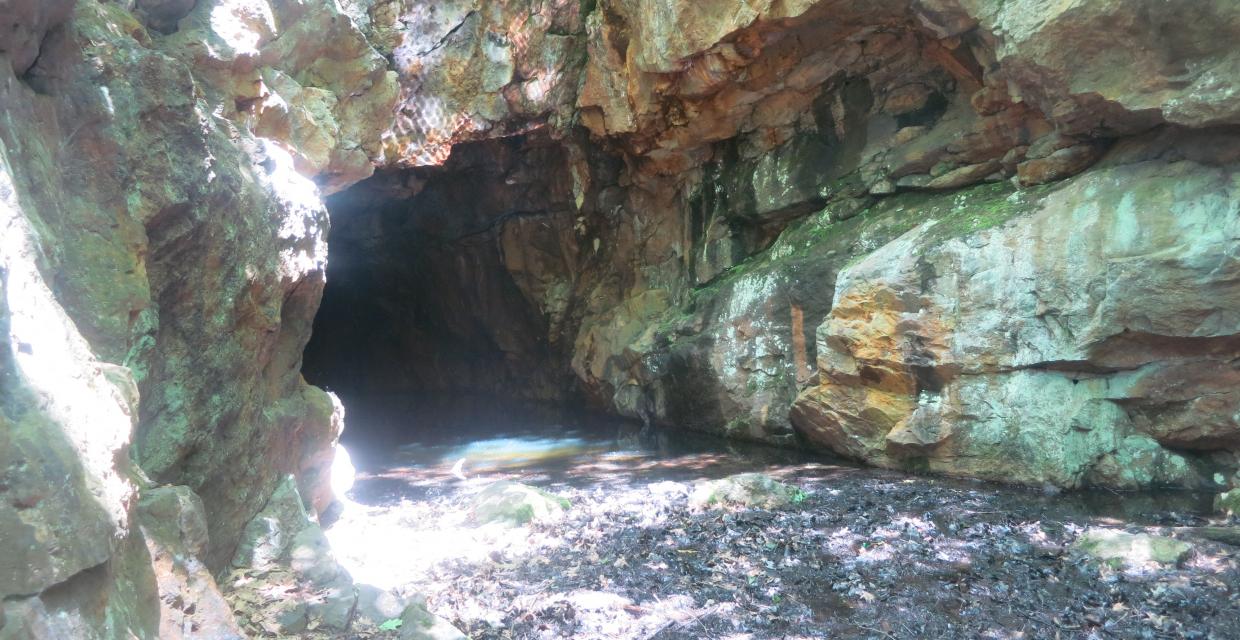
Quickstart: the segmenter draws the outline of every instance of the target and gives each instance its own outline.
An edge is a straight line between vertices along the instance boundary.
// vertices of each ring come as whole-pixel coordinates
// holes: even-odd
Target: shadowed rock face
[[[13,73],[20,76],[27,73],[37,62],[50,34],[60,27],[67,19],[72,11],[74,0],[12,0],[6,3],[4,15],[0,19],[0,32],[3,36],[0,40],[0,53],[8,58]]]
[[[655,424],[791,445],[802,441],[885,466],[1063,486],[1200,486],[1237,463],[1240,429],[1236,186],[1240,10],[1227,0],[1186,3],[929,0],[707,1],[137,0],[120,2],[0,0],[0,446],[0,547],[4,634],[20,637],[153,637],[185,617],[158,604],[198,593],[225,635],[233,630],[204,575],[230,561],[246,527],[290,472],[313,512],[331,503],[324,482],[341,419],[338,402],[301,379],[301,358],[324,287],[330,201],[344,286],[331,296],[312,355],[337,375],[341,345],[361,345],[347,378],[359,386],[474,391],[546,400],[575,395],[595,406]],[[209,536],[189,541],[135,520],[135,505],[157,485],[174,485],[178,514],[203,514]],[[169,571],[166,557],[184,547],[204,563]],[[349,327],[348,310],[363,310],[373,324]]]

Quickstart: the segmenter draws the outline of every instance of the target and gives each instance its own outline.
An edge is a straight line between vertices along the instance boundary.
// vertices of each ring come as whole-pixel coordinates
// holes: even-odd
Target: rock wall
[[[332,500],[322,481],[341,423],[338,403],[300,378],[302,352],[324,287],[328,194],[358,211],[345,243],[378,233],[392,291],[428,274],[414,294],[440,293],[424,335],[493,343],[494,365],[472,370],[467,358],[412,367],[402,384],[449,380],[536,398],[571,390],[597,406],[656,424],[772,442],[821,446],[873,464],[1061,486],[1208,486],[1215,470],[1239,466],[1240,430],[1236,167],[1240,121],[1240,11],[1230,1],[1045,3],[1034,0],[807,0],[735,3],[658,0],[338,0],[7,0],[0,16],[0,296],[0,534],[1,637],[152,637],[206,624],[226,638],[238,628],[220,610],[210,572],[222,570],[283,477],[294,473],[313,514]],[[487,240],[469,249],[421,246],[411,268],[400,248],[428,233],[458,239],[481,228]],[[434,360],[414,331],[405,358]],[[519,379],[530,362],[552,370],[530,384]],[[170,553],[198,557],[201,565],[168,563]],[[407,297],[393,296],[395,316],[411,312]],[[169,512],[185,526],[155,526]],[[204,606],[177,610],[190,593]]]
[[[1130,488],[1157,486],[1205,487],[1212,468],[1208,452],[1237,446],[1237,324],[1240,320],[1234,251],[1240,203],[1235,196],[1238,132],[1196,135],[1165,131],[1157,139],[1127,142],[1087,174],[1053,185],[978,202],[969,201],[976,189],[957,196],[950,215],[982,220],[995,214],[1012,219],[995,227],[963,233],[936,215],[845,269],[838,277],[831,311],[817,331],[818,382],[798,397],[792,419],[809,440],[878,465],[1071,487],[1093,484]]]
[[[1208,330],[1203,311],[1180,313],[1176,329],[1143,329],[1134,317],[1172,311],[1165,301],[1089,307],[1096,325],[1145,334],[1144,355],[1122,365],[1096,361],[1091,351],[1137,349],[1126,339],[1064,333],[1044,338],[1036,356],[1026,346],[974,346],[941,362],[935,348],[973,342],[974,320],[922,326],[900,318],[930,312],[902,292],[958,282],[969,259],[986,274],[1042,246],[1042,240],[991,240],[1010,221],[1041,212],[1050,228],[1076,229],[1081,215],[1052,191],[1077,174],[1107,171],[1151,188],[1130,220],[1089,225],[1099,237],[1159,223],[1171,184],[1135,168],[1159,160],[1194,177],[1229,171],[1240,107],[1235,97],[1237,12],[1225,3],[1198,3],[1187,13],[1157,3],[1103,2],[1047,9],[1039,3],[921,0],[749,3],[741,10],[712,3],[616,1],[593,3],[355,2],[349,11],[394,62],[404,89],[391,139],[398,141],[397,165],[467,172],[463,142],[533,132],[562,145],[568,167],[552,162],[513,179],[543,192],[571,177],[575,209],[549,225],[505,218],[499,188],[482,185],[476,202],[454,208],[497,219],[496,241],[481,249],[492,267],[502,265],[541,321],[528,325],[503,312],[483,322],[543,344],[575,373],[579,393],[597,406],[661,425],[773,442],[823,447],[876,464],[1065,486],[1208,485],[1209,470],[1230,465],[1237,419],[1234,398],[1196,376],[1171,392],[1168,373],[1131,391],[1097,391],[1077,405],[1050,399],[1056,379],[1114,386],[1120,370],[1208,361],[1221,377],[1234,357],[1225,264],[1186,283],[1169,264],[1149,266],[1218,308]],[[1033,264],[984,292],[953,292],[943,306],[1015,321],[1026,277],[1048,287],[1098,289],[1115,267],[1098,239],[1070,283]],[[870,315],[893,287],[901,303],[859,334],[841,357],[882,360],[903,349],[898,381],[872,367],[834,362],[841,332],[862,330],[836,319],[854,281],[877,287],[854,303]],[[972,391],[1005,407],[993,416],[970,406],[939,407],[984,370],[1021,389]],[[947,242],[962,242],[970,254],[941,264],[917,262],[900,275],[859,270],[873,260],[893,270],[902,252],[935,253]],[[1228,241],[1192,227],[1165,231],[1164,248],[1206,246],[1224,252]],[[1200,207],[1227,225],[1230,200],[1220,186]],[[534,381],[487,387],[513,395],[537,396]],[[386,215],[393,220],[418,219],[414,206],[394,203]],[[925,240],[913,241],[929,218],[949,219]],[[409,349],[415,363],[435,360],[435,353]],[[1108,194],[1095,186],[1088,196],[1102,206]],[[1011,255],[981,252],[995,241]],[[1211,347],[1180,344],[1208,335]],[[448,323],[465,328],[478,317]]]
[[[325,468],[339,426],[330,397],[300,380],[300,359],[322,288],[327,217],[314,181],[324,188],[370,175],[397,91],[394,73],[341,13],[300,3],[51,2],[6,2],[0,39],[0,185],[4,332],[0,432],[4,605],[0,636],[18,638],[204,637],[239,637],[210,575],[230,560],[242,530],[286,473],[298,473],[304,492],[324,505]],[[181,534],[143,516],[163,485],[175,485],[208,528]],[[322,40],[329,23],[340,25],[338,38]]]

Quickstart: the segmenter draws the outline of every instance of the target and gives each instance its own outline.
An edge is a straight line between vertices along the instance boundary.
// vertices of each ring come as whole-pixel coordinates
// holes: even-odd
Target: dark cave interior
[[[302,368],[307,381],[339,394],[350,416],[349,426],[407,433],[424,429],[447,413],[459,418],[477,405],[562,406],[572,401],[573,382],[561,349],[550,340],[549,320],[537,304],[542,273],[568,262],[562,230],[573,228],[573,188],[563,145],[518,137],[458,146],[443,167],[383,171],[327,200],[331,221],[327,285]]]

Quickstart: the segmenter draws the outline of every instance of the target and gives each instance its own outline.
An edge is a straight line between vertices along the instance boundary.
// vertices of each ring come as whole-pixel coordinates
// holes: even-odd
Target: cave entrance
[[[551,141],[517,137],[457,146],[444,166],[383,172],[327,199],[332,222],[326,290],[302,367],[307,381],[336,393],[345,404],[348,426],[343,440],[353,451],[471,429],[491,430],[548,421],[547,409],[575,406],[574,384],[564,352],[553,335],[543,299],[572,277],[564,251],[563,233],[574,225],[573,189],[564,146]]]

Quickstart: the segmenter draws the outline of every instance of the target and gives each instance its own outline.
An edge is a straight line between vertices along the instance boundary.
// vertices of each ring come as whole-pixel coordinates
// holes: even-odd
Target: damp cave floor
[[[792,452],[673,436],[642,437],[630,426],[567,428],[559,421],[506,431],[495,429],[450,429],[436,441],[385,443],[354,455],[359,471],[342,517],[327,530],[337,557],[356,579],[407,595],[423,594],[430,609],[476,640],[542,638],[613,639],[1014,638],[1240,638],[1240,548],[1194,536],[1193,528],[1210,523],[1206,498],[1186,493],[1045,492],[1013,487],[860,468]],[[516,480],[557,494],[572,503],[564,519],[516,528],[472,527],[465,523],[471,497],[496,480]],[[1071,545],[1089,526],[1170,535],[1192,542],[1193,551],[1180,566],[1137,564],[1118,568],[1082,558]],[[693,510],[687,501],[694,482],[749,471],[760,471],[803,490],[802,499],[782,509]],[[450,470],[462,458],[464,481]],[[383,638],[383,633],[354,633],[354,638]]]

